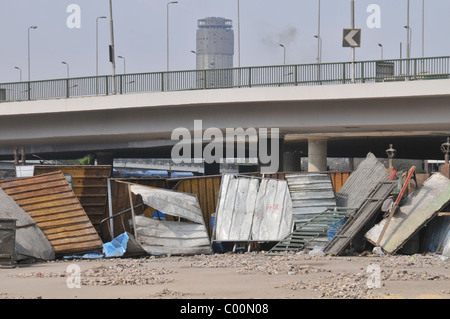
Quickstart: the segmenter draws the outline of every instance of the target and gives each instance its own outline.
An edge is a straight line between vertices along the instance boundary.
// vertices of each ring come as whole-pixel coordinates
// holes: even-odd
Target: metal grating
[[[335,227],[344,219],[349,217],[349,216],[355,209],[346,208],[330,207],[326,211],[316,215],[312,219],[301,225],[289,235],[272,247],[268,254],[272,255],[281,252],[296,252],[305,248],[317,239],[327,233],[330,228]]]
[[[338,255],[349,245],[352,240],[375,215],[379,210],[382,204],[391,193],[397,184],[397,181],[386,181],[384,182],[380,182],[370,195],[365,200],[365,202],[356,213],[349,217],[349,218],[341,229],[337,234],[327,245],[324,249],[324,253],[332,255]]]
[[[43,232],[51,244],[54,250],[56,255],[85,252],[97,250],[101,250],[103,244],[99,236],[63,174],[60,171],[32,177],[0,181],[0,186],[5,192],[9,196],[32,218]]]

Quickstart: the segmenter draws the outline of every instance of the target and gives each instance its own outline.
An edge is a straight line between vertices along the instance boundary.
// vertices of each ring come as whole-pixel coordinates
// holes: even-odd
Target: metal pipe
[[[110,61],[112,64],[112,84],[111,82],[112,88],[112,94],[116,94],[115,79],[115,59],[114,46],[115,48],[114,39],[114,34],[113,17],[112,0],[109,1],[110,5],[110,38],[111,42],[110,47]]]
[[[30,26],[28,29],[28,79],[29,83],[31,81],[30,70],[31,69],[30,64],[31,64],[30,61],[31,60],[30,57],[30,29],[35,29],[38,27],[36,26]]]
[[[352,72],[351,83],[355,83],[355,47],[353,47],[351,48],[352,54],[352,64],[351,62]],[[355,27],[355,13],[354,0],[351,0],[351,28],[354,29]]]

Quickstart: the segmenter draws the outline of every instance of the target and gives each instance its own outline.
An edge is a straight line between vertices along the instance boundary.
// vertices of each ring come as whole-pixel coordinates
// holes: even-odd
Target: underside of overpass
[[[392,145],[395,150],[395,158],[400,159],[435,160],[444,160],[444,154],[441,150],[441,145],[447,141],[447,135],[431,134],[427,135],[407,136],[372,136],[340,137],[314,136],[315,140],[320,137],[326,141],[326,158],[363,158],[370,152],[379,158],[387,158],[386,150]],[[58,145],[25,147],[26,160],[74,160],[82,158],[87,155],[94,155],[105,163],[112,161],[114,158],[133,159],[139,158],[170,159],[172,150],[176,142],[172,141],[147,142],[141,141],[131,148],[129,144],[103,145],[94,144],[74,145]],[[309,158],[309,138],[293,135],[286,135],[283,143],[280,147],[280,154],[296,153],[297,158]],[[1,151],[0,160],[14,160],[14,149],[2,147]],[[246,156],[248,156],[249,141],[246,145]],[[194,154],[194,146],[192,146],[192,154]],[[236,147],[233,154],[237,154]],[[226,154],[226,148],[222,154]],[[284,155],[280,160],[283,162]]]
[[[401,159],[441,160],[445,157],[440,148],[450,134],[450,93],[449,89],[450,79],[440,80],[302,87],[256,88],[136,94],[113,96],[5,103],[0,110],[0,160],[14,160],[14,147],[24,148],[27,159],[42,159],[46,160],[77,159],[93,153],[103,162],[111,162],[113,158],[171,158],[172,150],[177,141],[171,141],[171,133],[178,128],[185,128],[191,134],[196,131],[195,121],[202,120],[202,129],[217,128],[223,131],[229,128],[279,128],[281,139],[279,156],[282,164],[287,154],[294,152],[300,157],[306,157],[322,171],[327,158],[362,158],[370,152],[380,158],[387,158],[386,151],[392,144],[396,152],[394,157]]]

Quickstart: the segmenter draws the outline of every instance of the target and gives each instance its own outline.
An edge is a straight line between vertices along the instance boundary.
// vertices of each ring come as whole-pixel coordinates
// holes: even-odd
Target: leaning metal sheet
[[[18,260],[29,258],[34,258],[40,260],[52,260],[56,257],[52,246],[34,220],[11,198],[0,188],[0,218],[11,218],[16,219],[15,258]]]
[[[379,183],[388,180],[390,176],[383,164],[379,162],[373,154],[369,153],[364,161],[359,164],[356,170],[352,173],[343,186],[336,194],[336,203],[338,207],[360,208],[368,196]]]
[[[292,203],[286,181],[251,177],[244,177],[233,175],[225,174],[222,180],[219,202],[216,213],[216,220],[214,236],[214,241],[276,241],[285,237],[292,229]]]
[[[409,239],[432,218],[450,201],[450,180],[438,172],[429,177],[421,187],[410,194],[407,198],[404,204],[397,209],[389,223],[384,235],[380,243],[381,248],[388,253],[394,253],[403,246],[405,242]],[[370,242],[376,244],[387,220],[383,219],[381,222],[370,229],[365,236]]]
[[[293,213],[294,223],[305,223],[318,214],[325,212],[330,207],[335,207],[336,205],[335,195],[331,179],[327,174],[313,173],[305,173],[307,174],[286,175],[286,179],[288,184],[293,205]]]

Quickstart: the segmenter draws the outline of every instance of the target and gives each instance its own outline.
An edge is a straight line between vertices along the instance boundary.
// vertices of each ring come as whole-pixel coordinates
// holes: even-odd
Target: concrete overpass
[[[385,157],[385,151],[392,142],[397,152],[397,157],[415,159],[443,159],[440,146],[450,134],[450,79],[424,80],[304,86],[251,87],[235,89],[217,89],[123,94],[0,103],[0,159],[13,159],[13,147],[24,147],[29,159],[34,154],[46,159],[77,158],[92,152],[109,157],[143,157],[168,158],[175,141],[171,141],[172,131],[178,127],[194,130],[194,120],[202,120],[202,128],[219,128],[225,132],[225,128],[278,128],[281,135],[284,155],[295,152],[301,156],[307,156],[322,171],[325,157],[364,157],[370,151],[381,157]]]

